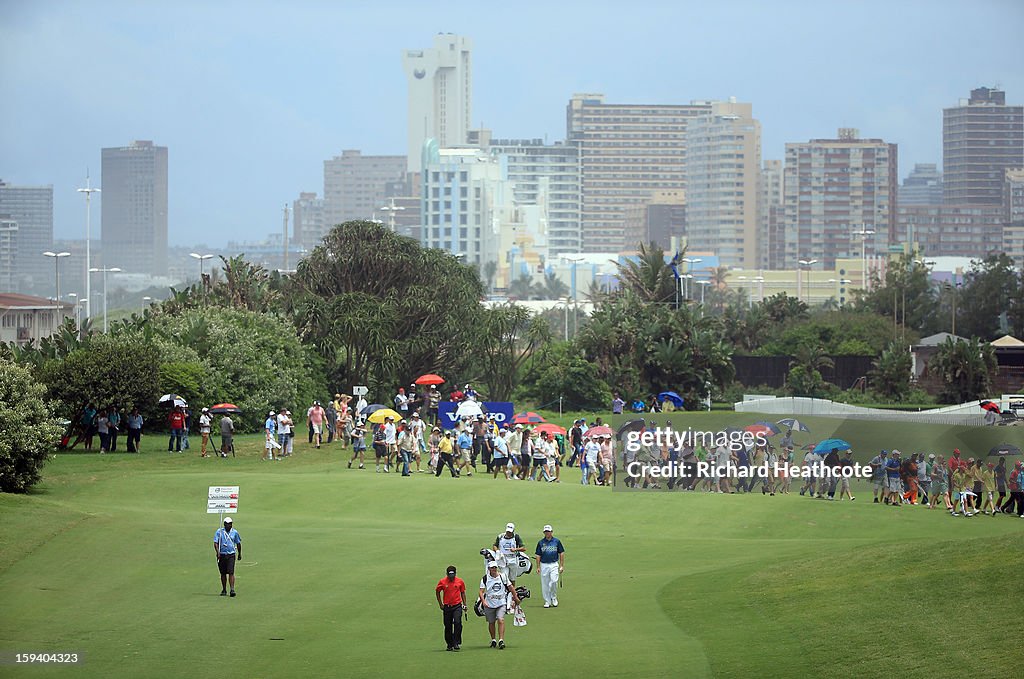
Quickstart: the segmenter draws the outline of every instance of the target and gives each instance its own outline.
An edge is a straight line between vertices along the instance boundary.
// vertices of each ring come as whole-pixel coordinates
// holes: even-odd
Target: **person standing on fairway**
[[[242,541],[238,532],[233,527],[233,521],[231,517],[225,517],[222,528],[216,531],[214,541],[215,552],[218,563],[222,587],[221,596],[227,595],[227,587],[230,583],[230,596],[235,598],[235,578],[234,571],[236,560],[241,562]]]
[[[506,531],[496,537],[493,545],[493,549],[503,554],[505,565],[501,570],[509,579],[513,586],[520,572],[517,565],[518,561],[518,554],[526,551],[522,539],[515,531],[515,524],[510,522],[506,526]]]
[[[510,594],[516,606],[520,603],[517,593],[505,575],[499,572],[497,563],[492,561],[487,564],[487,574],[482,578],[478,595],[483,607],[491,638],[489,647],[503,649],[505,648],[504,635],[505,627],[504,618],[506,609],[507,595]],[[495,630],[497,626],[498,639],[495,639]]]
[[[446,577],[441,579],[436,586],[435,592],[439,606],[443,613],[444,634],[447,647],[446,651],[459,651],[462,643],[462,617],[467,608],[466,590],[464,581],[456,576],[456,569],[455,565],[448,565],[446,573]]]
[[[564,572],[564,548],[559,539],[553,537],[553,530],[551,525],[544,525],[543,530],[543,537],[537,544],[535,554],[541,581],[542,595],[544,599],[544,608],[558,607],[557,590],[559,575]]]

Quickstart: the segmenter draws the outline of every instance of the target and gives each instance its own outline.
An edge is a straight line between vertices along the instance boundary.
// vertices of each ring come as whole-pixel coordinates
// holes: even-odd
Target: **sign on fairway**
[[[208,495],[207,513],[237,513],[238,509],[238,504],[239,486],[210,486]]]
[[[352,387],[352,392],[354,396],[362,396],[368,393],[368,387],[361,385],[357,385]]]

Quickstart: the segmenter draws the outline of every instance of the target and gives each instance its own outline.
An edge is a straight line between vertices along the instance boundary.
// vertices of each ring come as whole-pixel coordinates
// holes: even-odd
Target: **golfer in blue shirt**
[[[235,598],[235,578],[234,569],[236,560],[241,561],[242,542],[239,533],[233,527],[233,521],[231,517],[225,517],[223,528],[218,529],[215,534],[214,543],[220,574],[222,586],[221,596],[227,595],[227,585],[230,584],[230,596]]]
[[[544,537],[537,543],[535,554],[540,575],[544,608],[557,607],[558,603],[556,594],[558,581],[560,573],[564,572],[564,549],[562,543],[553,534],[551,525],[544,525],[543,530]]]

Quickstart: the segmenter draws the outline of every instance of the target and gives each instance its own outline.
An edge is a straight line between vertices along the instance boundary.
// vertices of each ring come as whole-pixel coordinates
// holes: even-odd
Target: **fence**
[[[794,416],[817,416],[840,417],[855,419],[926,423],[947,425],[980,426],[984,425],[984,412],[977,401],[958,405],[915,412],[896,411],[865,407],[836,402],[830,400],[801,397],[768,397],[755,400],[745,401],[734,404],[736,412],[757,413]]]
[[[749,386],[765,385],[774,388],[784,387],[792,356],[756,356],[734,355],[732,359],[736,373],[735,378],[737,382]],[[824,368],[820,371],[824,380],[844,389],[850,389],[858,379],[867,375],[872,368],[873,357],[868,356],[832,356],[834,368]]]

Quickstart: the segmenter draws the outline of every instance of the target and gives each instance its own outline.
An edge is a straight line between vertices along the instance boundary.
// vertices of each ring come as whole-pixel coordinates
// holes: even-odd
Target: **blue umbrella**
[[[667,400],[673,403],[674,406],[678,408],[682,408],[684,404],[683,398],[673,391],[667,391],[665,392],[661,392],[658,396],[659,401],[662,403]]]
[[[803,432],[810,432],[810,429],[803,423],[797,419],[793,418],[785,418],[778,421],[777,424],[781,425],[790,429]]]
[[[377,411],[386,407],[381,404],[370,404],[362,409],[359,414],[364,416],[368,416]]]
[[[755,426],[759,425],[771,430],[773,434],[779,434],[780,430],[778,426],[768,421],[758,421],[754,423]]]
[[[851,449],[852,445],[841,439],[826,439],[817,444],[812,451],[819,454],[823,453],[826,454],[834,450],[843,451]]]

